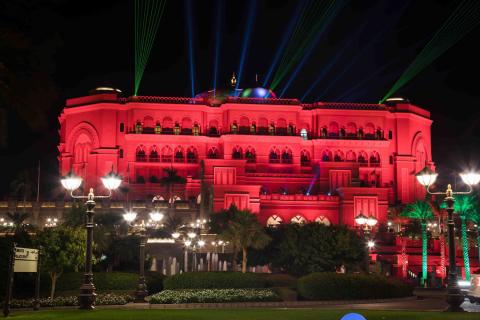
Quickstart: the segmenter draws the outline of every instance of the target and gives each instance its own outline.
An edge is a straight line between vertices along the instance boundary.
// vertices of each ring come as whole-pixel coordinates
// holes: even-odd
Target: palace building
[[[168,199],[167,191],[159,182],[166,168],[173,168],[186,179],[186,184],[175,185],[174,200],[192,203],[201,202],[202,185],[206,186],[210,210],[217,211],[234,204],[241,209],[250,209],[265,224],[315,222],[355,226],[354,217],[360,213],[376,217],[380,223],[386,223],[389,218],[389,207],[424,198],[425,190],[415,179],[414,174],[426,166],[433,167],[431,151],[431,125],[430,112],[403,99],[392,99],[384,104],[316,102],[307,105],[296,99],[280,99],[269,89],[258,87],[239,90],[229,89],[204,92],[194,98],[143,96],[121,97],[119,90],[108,88],[97,88],[87,96],[68,99],[59,119],[60,125],[59,161],[62,176],[71,170],[84,179],[84,187],[101,187],[100,177],[114,169],[123,177],[130,201],[150,199]],[[118,200],[126,195],[117,193]]]

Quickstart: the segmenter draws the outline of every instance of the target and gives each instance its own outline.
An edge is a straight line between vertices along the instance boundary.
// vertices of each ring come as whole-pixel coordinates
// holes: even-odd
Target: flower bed
[[[265,287],[265,280],[258,274],[252,273],[230,272],[186,272],[188,273],[179,274],[169,277],[164,280],[164,288],[169,290],[176,289],[220,289],[243,288],[261,288]]]
[[[216,303],[239,302],[255,302],[280,301],[278,295],[270,289],[189,289],[187,290],[166,290],[151,296],[149,302],[152,304],[166,304],[189,303]]]
[[[96,296],[96,305],[123,305],[133,301],[133,297],[129,295],[102,294],[101,294]],[[48,307],[71,306],[78,306],[78,298],[75,296],[68,296],[66,297],[57,297],[53,299],[43,298],[39,300],[41,307]],[[34,299],[12,299],[11,304],[11,308],[31,308],[33,305]]]

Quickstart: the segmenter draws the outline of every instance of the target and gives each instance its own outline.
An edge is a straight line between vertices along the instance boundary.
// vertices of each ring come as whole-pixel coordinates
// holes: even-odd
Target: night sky
[[[81,96],[98,85],[109,84],[119,88],[128,96],[132,94],[134,79],[134,24],[133,1],[60,1],[8,1],[0,1],[0,107],[7,110],[7,144],[0,148],[1,172],[0,198],[7,198],[10,183],[22,170],[35,168],[41,158],[43,194],[46,198],[58,183],[56,153],[58,123],[57,118],[66,98]],[[304,102],[311,102],[321,95],[321,101],[378,102],[384,95],[461,1],[348,1],[320,36],[317,43],[284,97],[301,98],[309,86],[324,69],[329,70]],[[478,26],[421,72],[397,94],[432,112],[433,158],[441,175],[453,179],[452,174],[468,167],[478,167],[480,136],[479,92],[480,48],[478,44],[480,30]],[[219,86],[226,85],[232,73],[238,69],[249,9],[255,5],[255,16],[240,87],[254,85],[255,75],[265,76],[299,1],[266,0],[262,1],[226,1],[221,19],[222,23],[218,79]],[[191,96],[188,53],[187,18],[184,1],[168,0],[138,95]],[[192,1],[193,44],[196,94],[212,88],[215,40],[215,15],[219,1]],[[361,82],[355,91],[349,90]]]

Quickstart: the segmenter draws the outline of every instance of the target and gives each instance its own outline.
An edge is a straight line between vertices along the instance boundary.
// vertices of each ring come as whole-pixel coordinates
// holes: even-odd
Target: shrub
[[[152,294],[157,293],[163,290],[163,282],[165,278],[165,276],[160,272],[148,272],[147,271],[146,276],[147,287],[149,294]]]
[[[295,288],[297,283],[297,278],[291,275],[277,273],[279,274],[270,274],[266,273],[264,274],[260,274],[260,275],[263,279],[264,280],[267,287],[286,287]]]
[[[348,274],[326,273],[313,273],[298,279],[298,292],[301,297],[308,300],[331,300],[354,299],[371,299],[388,298],[403,297],[411,295],[413,290],[411,286],[405,284],[398,280],[376,275]]]
[[[133,296],[127,295],[105,294],[98,294],[96,298],[96,305],[124,305],[134,300]],[[78,306],[78,298],[75,296],[68,296],[64,297],[57,297],[53,299],[49,299],[43,298],[39,300],[41,307],[48,307],[71,306]],[[11,302],[11,308],[31,308],[33,305],[34,299],[13,299]]]
[[[94,280],[95,286],[98,291],[121,290],[133,290],[136,288],[138,280],[138,274],[133,273],[117,272],[101,272],[97,273],[94,273]],[[77,290],[80,286],[83,279],[83,273],[66,273],[62,274],[58,281],[57,286],[57,292],[66,291]]]
[[[218,289],[235,288],[261,288],[265,287],[265,282],[259,274],[251,273],[229,272],[205,272],[187,273],[189,272],[181,274],[175,275],[165,279],[164,284],[164,289],[207,289],[214,288]]]
[[[152,304],[163,304],[186,303],[215,303],[238,302],[255,302],[280,301],[278,295],[270,289],[191,289],[187,290],[165,290],[157,294],[151,296],[149,302]]]

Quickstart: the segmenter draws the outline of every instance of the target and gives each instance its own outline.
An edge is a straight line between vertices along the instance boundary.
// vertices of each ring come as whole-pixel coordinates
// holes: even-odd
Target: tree
[[[26,206],[26,202],[33,194],[34,187],[34,183],[32,178],[32,174],[31,170],[22,170],[17,176],[10,184],[11,190],[14,196],[21,198],[23,203],[23,210],[25,213]]]
[[[166,187],[167,191],[169,204],[170,204],[170,208],[174,208],[174,196],[173,194],[174,186],[178,184],[185,184],[187,180],[183,177],[182,177],[177,174],[177,170],[172,167],[168,168],[164,169],[165,176],[160,179],[160,184],[165,187]]]
[[[51,286],[50,299],[54,298],[56,283],[58,279],[65,269],[76,271],[83,263],[86,250],[86,235],[85,231],[79,228],[74,228],[63,226],[52,228],[46,228],[38,234],[36,241],[38,246],[42,247],[42,268],[49,273],[51,281]]]
[[[475,216],[474,212],[478,212],[478,205],[476,195],[469,194],[471,195],[459,195],[455,197],[454,210],[458,215],[460,217],[461,223],[462,247],[466,280],[469,281],[471,277],[469,259],[469,244],[467,232],[467,220],[471,220],[470,216]],[[443,203],[442,208],[444,208],[447,206]]]
[[[479,265],[480,263],[480,211],[478,207],[478,203],[476,203],[474,210],[470,210],[467,214],[467,219],[475,224],[477,228],[477,245],[479,252],[478,250]]]
[[[273,239],[269,245],[262,250],[253,250],[251,257],[254,264],[264,264],[269,263],[272,269],[299,276],[315,272],[335,272],[338,267],[345,266],[347,270],[359,270],[366,258],[364,246],[364,242],[355,231],[351,230],[344,226],[327,226],[317,223],[310,223],[306,224],[290,224],[280,225],[274,228],[267,228],[268,235]]]
[[[424,201],[417,201],[407,205],[404,210],[401,214],[401,216],[410,218],[420,220],[421,227],[422,241],[422,284],[424,284],[427,278],[428,266],[427,261],[428,257],[427,240],[428,242],[426,225],[427,227],[427,220],[434,218],[431,205]]]

